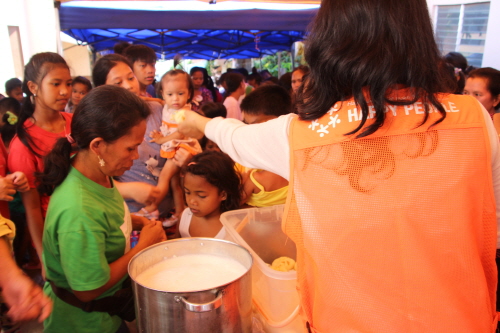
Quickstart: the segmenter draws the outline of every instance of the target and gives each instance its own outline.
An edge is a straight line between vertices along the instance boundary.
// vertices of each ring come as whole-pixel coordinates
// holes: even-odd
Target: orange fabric
[[[160,150],[160,156],[164,158],[172,158],[174,157],[177,150],[181,148],[183,148],[187,150],[190,154],[195,155],[199,153],[199,151],[194,147],[188,144],[184,143],[180,143],[179,146],[176,147],[171,150],[168,151]]]
[[[342,135],[356,127],[361,119],[353,101],[338,103],[323,117],[313,122],[293,120],[290,129],[291,163],[290,189],[283,225],[285,231],[297,245],[298,287],[303,312],[313,332],[493,332],[496,326],[495,295],[497,279],[495,262],[496,236],[495,204],[491,175],[491,151],[482,113],[477,101],[467,96],[443,95],[439,99],[447,111],[445,122],[428,128],[441,114],[433,112],[424,126],[417,127],[423,119],[423,106],[420,102],[410,106],[389,107],[384,127],[368,137],[360,139]],[[407,95],[408,90],[399,90],[393,94]]]

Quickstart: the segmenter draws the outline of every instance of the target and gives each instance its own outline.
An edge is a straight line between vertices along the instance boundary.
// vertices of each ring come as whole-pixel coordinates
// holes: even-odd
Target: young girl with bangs
[[[194,156],[190,163],[182,169],[184,193],[188,207],[183,211],[179,226],[179,232],[181,237],[211,237],[219,239],[224,239],[225,235],[225,231],[220,220],[220,215],[224,212],[239,208],[241,197],[241,180],[234,168],[234,162],[226,154],[213,151],[207,151],[195,156]]]

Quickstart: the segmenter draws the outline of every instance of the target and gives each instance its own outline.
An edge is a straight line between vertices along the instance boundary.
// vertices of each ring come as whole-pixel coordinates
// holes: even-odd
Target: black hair
[[[256,85],[260,85],[262,81],[262,77],[257,72],[253,72],[249,75],[248,80],[249,81],[253,80],[258,84]]]
[[[285,89],[290,92],[292,88],[291,82],[292,78],[292,73],[290,72],[288,72],[284,74],[279,78],[279,85]]]
[[[37,152],[38,148],[35,144],[24,126],[24,122],[28,119],[32,117],[35,110],[35,105],[33,101],[34,95],[30,90],[28,86],[28,82],[32,82],[38,85],[40,85],[45,76],[53,69],[57,67],[67,68],[69,72],[69,68],[63,57],[56,53],[50,52],[44,52],[33,55],[25,67],[24,74],[24,81],[22,87],[23,91],[26,96],[24,99],[16,128],[16,133],[21,142],[26,146],[31,153],[38,157],[42,156]]]
[[[116,54],[120,54],[122,55],[124,53],[125,49],[131,46],[131,44],[127,42],[123,41],[121,42],[117,42],[119,43],[114,44],[113,49],[114,53]]]
[[[255,89],[244,98],[240,106],[243,113],[257,115],[270,115],[278,117],[290,113],[292,110],[292,102],[290,94],[282,87],[278,85],[263,85]]]
[[[247,81],[249,74],[247,69],[242,67],[240,68],[238,68],[234,71],[238,72],[243,75],[245,81]]]
[[[206,118],[210,118],[212,119],[218,117],[222,117],[226,118],[227,116],[227,110],[225,106],[221,103],[211,102],[207,102],[201,106],[200,110]],[[202,138],[198,140],[200,145],[204,151],[205,149],[209,139],[205,136],[202,137]]]
[[[222,117],[226,118],[227,116],[227,110],[225,106],[221,103],[212,102],[208,102],[201,106],[200,111],[202,111],[204,116],[207,118],[211,118]]]
[[[425,115],[421,125],[427,121],[430,108],[434,107],[441,113],[441,117],[434,124],[441,122],[446,116],[445,110],[436,97],[436,93],[448,91],[449,76],[439,74],[439,64],[442,60],[435,42],[426,0],[378,0],[324,0],[312,24],[306,47],[305,59],[312,69],[305,82],[298,91],[297,104],[301,120],[314,120],[321,117],[337,102],[353,98],[362,113],[362,119],[358,127],[345,135],[353,134],[363,130],[357,137],[362,137],[372,134],[385,123],[385,105],[410,105],[421,99],[425,107]],[[406,100],[389,100],[387,96],[396,84],[404,85],[410,89],[412,96]],[[363,128],[369,115],[368,101],[370,99],[376,111],[373,124]]]
[[[157,96],[159,96],[162,100],[163,98],[163,84],[167,82],[169,78],[174,77],[180,75],[185,77],[188,88],[189,97],[188,98],[187,103],[191,102],[194,95],[194,86],[190,75],[189,75],[184,71],[180,69],[174,69],[165,73],[160,80],[156,90]]]
[[[22,82],[20,79],[16,78],[14,78],[7,80],[5,83],[5,91],[9,96],[10,94],[10,93],[13,89],[22,87]]]
[[[228,96],[239,88],[241,84],[244,80],[243,75],[237,72],[229,72],[231,73],[227,73],[224,79],[225,83],[227,87],[226,95]]]
[[[87,91],[87,94],[92,89],[92,85],[90,81],[86,78],[81,76],[76,76],[72,81],[72,86],[73,86],[78,83],[81,84],[82,84],[86,87]],[[74,107],[73,104],[72,100],[70,97],[68,104],[68,106],[70,109]]]
[[[128,134],[132,128],[147,118],[150,114],[150,109],[144,101],[133,93],[123,88],[110,85],[105,85],[94,89],[85,96],[77,106],[71,124],[71,136],[76,143],[71,144],[66,137],[59,138],[52,150],[44,159],[44,171],[36,175],[39,182],[38,190],[42,194],[51,195],[56,187],[62,183],[68,174],[71,164],[71,157],[74,152],[88,149],[92,140],[99,137],[107,143],[111,143]]]
[[[16,127],[18,123],[21,105],[17,99],[8,97],[0,100],[0,115],[3,125],[0,130],[0,134],[6,148],[16,133]],[[10,114],[6,113],[10,111]]]
[[[226,73],[222,73],[219,78],[217,82],[217,84],[223,86],[221,85],[225,84],[225,79],[228,73],[229,72],[224,72]]]
[[[142,61],[146,63],[151,64],[156,63],[157,59],[156,53],[152,48],[145,45],[137,44],[139,45],[131,45],[124,50],[123,54],[129,61],[131,65],[138,61]]]
[[[468,62],[467,60],[461,53],[457,52],[450,52],[444,56],[445,61],[450,64],[454,66],[453,67],[461,69],[464,72],[464,74],[468,67]]]
[[[79,83],[85,85],[87,89],[87,92],[91,92],[89,91],[92,90],[92,85],[90,81],[86,78],[81,76],[76,76],[72,81],[72,85]]]
[[[205,178],[208,183],[218,188],[220,192],[225,191],[227,195],[226,200],[222,201],[220,208],[221,213],[239,208],[242,194],[241,179],[234,167],[234,163],[229,156],[223,153],[214,151],[206,151],[194,156],[189,164],[182,169],[181,174],[184,176],[188,173]]]
[[[451,91],[455,94],[463,94],[463,92],[465,85],[466,81],[465,74],[460,69],[455,67],[451,64],[447,62],[443,62],[442,64],[443,68],[443,75],[449,75],[450,78],[455,82],[455,86],[450,86],[450,91]]]
[[[127,58],[121,55],[117,54],[108,54],[98,59],[94,66],[92,73],[92,78],[94,85],[94,87],[98,87],[106,84],[107,75],[108,75],[112,68],[114,68],[118,63],[122,62],[128,66],[132,69],[131,65]]]
[[[19,116],[21,111],[21,105],[17,99],[10,97],[6,97],[8,98],[1,99],[0,102],[0,116],[4,116],[3,115],[6,111],[10,111],[16,115]]]
[[[493,97],[500,95],[500,71],[490,67],[485,67],[483,68],[475,69],[470,72],[468,78],[484,78],[487,82],[487,88],[490,93]],[[500,109],[500,101],[495,107],[495,111]]]
[[[306,65],[299,65],[299,66],[295,68],[292,72],[292,74],[297,71],[301,71],[304,75],[306,75],[310,73],[310,67]]]
[[[269,77],[262,82],[262,85],[278,85],[280,84],[279,79],[273,76]]]

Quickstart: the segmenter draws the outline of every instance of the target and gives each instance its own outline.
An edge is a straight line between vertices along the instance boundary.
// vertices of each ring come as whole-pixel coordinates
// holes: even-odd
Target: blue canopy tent
[[[258,9],[228,10],[217,10],[218,4],[210,6],[211,10],[169,10],[169,2],[165,1],[160,9],[136,9],[107,8],[95,5],[100,2],[94,0],[95,7],[82,7],[73,5],[82,2],[67,2],[62,4],[60,10],[60,22],[61,30],[83,44],[89,45],[95,53],[113,49],[114,44],[121,41],[144,44],[151,47],[164,59],[172,58],[177,54],[181,54],[184,58],[199,59],[238,58],[256,58],[282,50],[289,50],[293,43],[304,39],[307,27],[316,13],[318,7],[292,10],[283,9],[279,10]],[[136,2],[142,5],[148,2]]]

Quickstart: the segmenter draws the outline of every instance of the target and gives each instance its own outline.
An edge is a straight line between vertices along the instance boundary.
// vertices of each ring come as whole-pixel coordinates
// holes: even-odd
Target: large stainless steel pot
[[[131,259],[128,269],[134,291],[138,327],[140,333],[161,333],[165,332],[180,333],[220,332],[227,333],[251,333],[252,303],[251,278],[252,257],[246,249],[236,244],[227,241],[208,238],[182,238],[163,242],[150,247],[140,252]],[[248,271],[238,279],[227,284],[208,290],[202,290],[194,292],[167,292],[151,289],[136,282],[137,276],[145,270],[155,264],[165,259],[189,254],[213,254],[233,258],[242,264]]]

